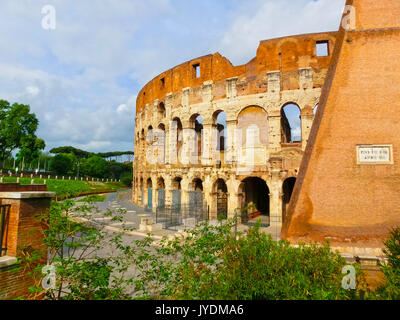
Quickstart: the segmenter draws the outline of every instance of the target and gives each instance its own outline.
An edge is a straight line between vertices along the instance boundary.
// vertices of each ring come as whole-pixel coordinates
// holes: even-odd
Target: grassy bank
[[[55,180],[46,180],[46,184],[49,192],[56,192],[57,198],[58,199],[73,197],[84,195],[101,193],[106,192],[115,192],[122,189],[127,188],[120,183],[116,182],[102,182],[66,180]],[[15,183],[18,179],[15,177],[3,177],[3,183]],[[31,178],[20,178],[20,184],[31,184]],[[45,179],[34,179],[34,184],[43,184]]]

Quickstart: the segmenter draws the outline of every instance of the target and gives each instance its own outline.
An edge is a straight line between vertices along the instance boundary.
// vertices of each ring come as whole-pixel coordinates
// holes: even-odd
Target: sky
[[[0,0],[0,99],[27,104],[37,116],[40,123],[37,135],[46,141],[46,150],[60,146],[71,146],[93,152],[133,150],[136,96],[144,84],[160,73],[185,61],[211,53],[219,52],[235,65],[245,64],[254,57],[260,40],[289,35],[337,30],[345,0],[184,0],[82,0],[78,1],[62,0]],[[56,11],[42,11],[49,4]]]

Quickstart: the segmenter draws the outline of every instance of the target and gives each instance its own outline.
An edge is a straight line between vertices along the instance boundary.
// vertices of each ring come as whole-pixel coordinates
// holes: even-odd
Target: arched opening
[[[282,187],[282,222],[284,222],[286,217],[287,208],[288,208],[293,191],[296,182],[296,178],[292,177],[285,180]]]
[[[258,106],[249,106],[244,109],[239,113],[237,121],[237,128],[241,130],[242,140],[242,146],[258,146],[262,145],[264,146],[268,146],[269,129],[268,120],[268,116],[265,110]]]
[[[140,178],[140,203],[143,207],[144,203],[144,185],[143,178]]]
[[[166,113],[165,104],[162,102],[161,101],[157,107],[157,113],[159,118],[162,119],[166,117]]]
[[[289,103],[282,107],[281,112],[281,131],[282,143],[297,143],[302,141],[301,128],[301,115],[299,106],[297,104]]]
[[[201,155],[202,145],[202,137],[203,123],[203,119],[201,115],[199,114],[195,114],[190,117],[190,124],[191,128],[195,130],[195,135],[192,139],[190,149],[191,147],[190,153],[192,157],[198,157]],[[191,163],[197,163],[195,162],[191,161],[193,162]]]
[[[247,218],[249,222],[254,222],[260,218],[262,224],[269,225],[270,207],[269,189],[266,183],[263,179],[256,177],[250,177],[243,180],[239,188],[239,192],[242,196],[242,207],[247,214]],[[245,219],[246,221],[246,214]]]
[[[227,186],[224,180],[223,179],[219,179],[215,182],[214,187],[214,191],[216,195],[216,205],[217,215],[216,215],[218,219],[226,219],[228,214],[228,193]]]
[[[174,118],[171,124],[171,140],[172,138],[171,144],[171,148],[170,152],[171,158],[170,160],[171,164],[177,164],[179,160],[179,156],[181,151],[182,145],[182,123],[180,119],[176,117],[177,118]]]
[[[217,151],[224,151],[226,148],[227,133],[226,118],[226,114],[223,110],[219,110],[213,113],[213,123],[216,129],[217,129],[216,148]]]
[[[150,177],[148,180],[147,178],[147,204],[146,209],[151,210],[152,210],[152,192],[153,190],[152,185],[152,181]]]
[[[152,144],[154,139],[154,136],[153,127],[150,125],[147,130],[147,132],[146,141],[150,144]]]
[[[203,209],[203,183],[201,179],[197,178],[195,178],[192,182],[191,187],[191,191],[189,191],[189,214],[190,216],[194,216]]]
[[[163,178],[161,177],[157,179],[157,208],[165,208],[165,182]]]
[[[145,158],[145,132],[144,128],[142,128],[140,136],[140,144],[139,142],[140,147],[140,151],[141,159],[144,160]]]
[[[160,123],[157,129],[154,133],[154,138],[156,142],[157,152],[157,160],[158,164],[164,164],[166,163],[165,158],[166,160],[166,138],[165,125],[162,123]]]
[[[181,211],[181,184],[182,178],[180,177],[176,177],[172,182],[172,205],[171,210],[172,208],[172,213],[180,213]]]

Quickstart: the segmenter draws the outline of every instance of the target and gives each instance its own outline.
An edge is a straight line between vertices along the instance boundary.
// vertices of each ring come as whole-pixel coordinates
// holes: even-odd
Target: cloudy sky
[[[163,71],[187,60],[210,53],[220,52],[236,65],[246,63],[255,56],[259,40],[295,34],[338,30],[339,18],[346,0],[135,0],[0,0],[0,99],[29,104],[40,120],[38,135],[47,142],[46,150],[59,146],[68,145],[94,152],[121,150],[133,150],[134,122],[136,95],[144,84]],[[46,5],[53,5],[56,15],[56,28],[44,30],[42,26],[43,15],[42,8]]]

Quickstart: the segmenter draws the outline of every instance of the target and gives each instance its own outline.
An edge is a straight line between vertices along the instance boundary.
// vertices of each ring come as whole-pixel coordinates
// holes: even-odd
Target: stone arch
[[[240,111],[237,117],[237,129],[241,130],[242,137],[242,141],[241,145],[244,146],[250,145],[252,146],[257,145],[261,145],[268,146],[269,142],[269,128],[268,115],[267,111],[263,108],[257,105],[252,105],[244,108]]]
[[[281,109],[281,139],[282,143],[297,143],[302,141],[302,134],[301,113],[301,109],[297,103],[292,102],[288,102],[283,105]]]
[[[224,110],[218,109],[220,110],[215,111],[212,116],[213,124],[217,130],[217,138],[216,149],[217,151],[221,151],[225,150],[226,146],[227,134],[227,126],[226,124],[227,116]]]
[[[160,123],[157,128],[157,129],[153,130],[154,132],[154,139],[156,150],[157,163],[162,165],[166,163],[166,128],[164,124]]]
[[[189,118],[189,122],[190,128],[194,130],[196,135],[192,136],[191,134],[191,143],[192,143],[190,152],[191,156],[200,156],[201,154],[202,147],[203,125],[203,118],[201,114],[197,113],[195,113]]]
[[[296,181],[296,177],[288,177],[283,181],[282,186],[282,222],[284,222],[285,221],[287,209],[289,205],[294,188]]]
[[[146,181],[146,185],[147,203],[146,208],[147,210],[151,210],[152,209],[153,201],[153,182],[150,176]]]
[[[247,177],[240,182],[238,193],[241,198],[241,208],[253,206],[253,208],[248,209],[248,218],[250,222],[255,218],[260,217],[262,224],[269,224],[270,210],[270,190],[265,180],[259,177]]]
[[[181,211],[182,191],[182,187],[181,182],[182,184],[182,178],[178,176],[177,176],[171,181],[172,189],[172,205],[171,205],[173,213],[180,213]]]
[[[213,215],[218,219],[222,219],[227,218],[228,214],[228,188],[225,180],[221,178],[219,178],[214,182],[213,187],[213,201],[215,204],[215,208],[216,212]]]
[[[139,189],[140,187],[139,194],[140,199],[140,203],[143,207],[144,203],[144,180],[142,176],[140,179]]]
[[[171,141],[170,142],[170,148],[173,148],[170,151],[171,158],[170,161],[171,164],[178,164],[183,143],[182,142],[182,134],[183,126],[181,121],[179,117],[174,117],[171,123],[170,130]]]
[[[157,114],[159,119],[162,119],[166,117],[166,110],[164,102],[160,102],[157,106]]]
[[[157,180],[157,187],[156,191],[157,201],[157,208],[164,208],[165,206],[165,179],[162,177],[158,177]]]

